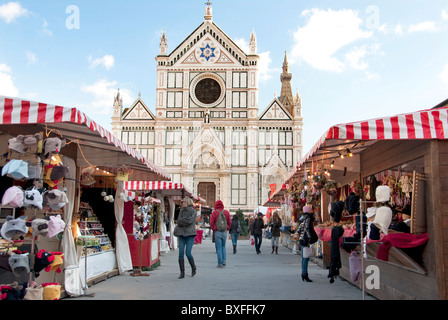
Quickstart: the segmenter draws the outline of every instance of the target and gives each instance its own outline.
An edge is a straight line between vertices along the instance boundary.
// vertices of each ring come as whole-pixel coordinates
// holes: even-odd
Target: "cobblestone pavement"
[[[87,293],[94,293],[94,297],[67,298],[63,300],[208,300],[346,300],[363,300],[362,290],[339,277],[332,285],[327,277],[328,271],[310,261],[309,266],[309,277],[314,281],[310,283],[302,281],[300,275],[300,265],[301,257],[288,248],[281,245],[277,254],[271,254],[270,240],[263,239],[261,254],[256,254],[254,247],[250,245],[248,240],[242,240],[238,242],[237,253],[233,255],[231,241],[227,239],[227,266],[223,268],[217,268],[217,257],[214,245],[210,239],[206,238],[201,244],[194,244],[193,253],[197,267],[197,273],[194,277],[190,277],[191,269],[186,259],[186,278],[178,279],[179,272],[177,250],[166,253],[160,257],[161,262],[160,266],[150,272],[150,277],[134,277],[128,272],[100,282],[88,288]],[[366,295],[365,300],[374,300],[372,296]]]

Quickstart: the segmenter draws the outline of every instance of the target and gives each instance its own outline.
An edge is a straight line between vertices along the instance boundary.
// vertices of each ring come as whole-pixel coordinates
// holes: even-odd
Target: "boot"
[[[311,282],[312,282],[311,278],[310,280],[307,273],[305,273],[301,275],[302,279],[302,281]]]
[[[185,276],[185,270],[184,263],[184,259],[180,259],[178,260],[180,269],[180,274],[178,278],[179,279],[183,279]]]
[[[233,254],[235,254],[237,252],[236,247],[236,245],[233,245]]]
[[[191,277],[193,277],[196,273],[196,269],[197,269],[193,258],[188,258],[190,265],[192,269]]]
[[[275,247],[275,254],[278,254],[278,247]]]
[[[272,250],[271,254],[275,253],[274,252],[275,247],[273,246],[272,245]]]

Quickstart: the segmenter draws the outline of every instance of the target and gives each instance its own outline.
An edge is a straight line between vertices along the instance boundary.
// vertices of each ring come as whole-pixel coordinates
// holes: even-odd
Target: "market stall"
[[[148,262],[142,266],[149,267],[154,263],[158,261],[159,253],[162,247],[169,245],[168,249],[177,249],[177,243],[176,239],[173,235],[175,215],[175,202],[179,202],[185,197],[189,197],[196,201],[205,203],[205,200],[193,194],[186,186],[181,183],[176,183],[164,181],[126,181],[124,184],[124,191],[140,193],[142,198],[150,195],[160,200],[162,205],[159,208],[159,214],[155,217],[159,220],[158,225],[162,226],[157,232],[153,232],[150,239],[145,241],[152,243],[147,245],[145,250],[144,246],[140,252],[140,241],[135,241],[133,233],[129,232],[134,222],[129,213],[132,209],[128,209],[127,219],[124,220],[128,230],[128,235],[131,251],[136,252],[133,256],[133,265],[136,265],[138,257],[141,255],[144,261]],[[169,220],[168,231],[162,218],[166,212]],[[198,230],[197,232],[202,234],[202,230]],[[145,257],[153,257],[150,259]]]
[[[330,128],[299,163],[286,181],[288,185],[288,198],[295,200],[298,208],[305,203],[312,204],[318,214],[317,231],[325,245],[322,253],[325,266],[329,268],[331,231],[336,227],[342,227],[340,240],[349,239],[359,230],[363,230],[363,241],[354,241],[354,246],[349,252],[341,248],[340,253],[342,264],[340,275],[378,298],[391,299],[447,299],[446,274],[448,266],[443,258],[447,251],[447,244],[442,235],[446,231],[442,221],[447,212],[442,191],[447,187],[446,177],[446,156],[448,149],[448,100],[433,108],[394,116],[336,125]],[[372,241],[366,237],[367,233],[362,226],[369,225],[365,221],[369,208],[376,208],[381,206],[390,208],[391,218],[381,223],[372,221],[383,227],[378,240]],[[358,252],[363,264],[361,275],[377,266],[381,273],[379,288],[366,288],[365,277],[353,278],[351,266],[353,248]],[[331,215],[331,206],[337,201],[342,201],[345,205],[341,221],[336,223]],[[389,186],[390,196],[385,203],[379,203],[376,192],[379,186]],[[349,213],[350,200],[357,198],[358,209]],[[378,213],[371,219],[379,219]]]
[[[126,170],[132,179],[170,180],[168,175],[133,149],[123,143],[83,113],[75,108],[70,108],[14,98],[0,96],[0,146],[3,150],[2,167],[11,167],[11,163],[20,163],[21,172],[26,174],[7,180],[14,173],[6,170],[2,183],[3,187],[19,186],[23,190],[45,188],[47,192],[61,192],[58,196],[64,197],[64,206],[59,204],[52,207],[47,204],[24,207],[3,203],[1,211],[13,215],[20,210],[24,209],[23,215],[30,219],[48,220],[53,216],[60,216],[66,227],[56,237],[50,238],[29,236],[24,238],[24,246],[28,245],[32,254],[44,249],[49,252],[63,252],[63,267],[59,273],[41,272],[36,282],[59,283],[66,294],[73,296],[82,295],[86,289],[86,283],[89,279],[83,272],[91,267],[96,270],[94,258],[88,260],[86,268],[82,258],[96,247],[96,255],[103,251],[108,253],[103,256],[111,256],[108,271],[115,270],[119,273],[132,269],[129,247],[121,223],[123,215],[121,199],[117,198],[115,190],[122,188],[123,181],[119,181],[107,191],[109,210],[106,219],[112,219],[117,228],[107,235],[100,231],[102,223],[87,219],[98,217],[101,211],[86,208],[81,205],[81,198],[87,189],[95,188],[95,184],[109,176],[113,181],[120,171]],[[105,172],[101,179],[97,174],[83,175],[86,168]],[[30,138],[26,141],[32,146],[23,150],[23,137]],[[114,238],[114,242],[102,243],[100,239]],[[88,248],[84,245],[76,245],[88,242],[93,245]],[[8,283],[12,279],[6,278],[2,283]],[[4,224],[6,219],[2,216],[0,222]],[[102,196],[98,193],[98,197],[105,203]],[[6,191],[4,187],[2,197]],[[2,272],[1,278],[6,275]]]

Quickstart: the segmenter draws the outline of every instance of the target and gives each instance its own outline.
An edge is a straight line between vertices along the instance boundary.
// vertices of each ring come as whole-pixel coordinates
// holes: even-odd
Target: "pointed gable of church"
[[[292,120],[292,116],[291,115],[283,106],[277,98],[274,98],[274,99],[263,112],[259,118],[259,120]]]
[[[168,57],[168,61],[170,61],[170,65],[198,66],[203,65],[212,66],[210,65],[225,66],[231,66],[240,67],[247,64],[247,54],[213,22],[211,21],[204,21],[201,25],[186,38]]]
[[[139,96],[139,97],[124,113],[122,119],[125,120],[155,120],[155,117]]]

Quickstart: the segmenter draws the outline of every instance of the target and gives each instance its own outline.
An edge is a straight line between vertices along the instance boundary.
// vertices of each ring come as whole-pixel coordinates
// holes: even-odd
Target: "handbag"
[[[255,241],[254,242],[254,237],[252,236],[250,236],[249,243],[250,241],[250,245],[254,245]]]
[[[242,233],[242,228],[240,222],[238,221],[237,233],[239,234]]]
[[[266,233],[265,231],[266,237],[267,239],[271,239],[272,237],[271,229],[270,228],[266,229]]]
[[[310,258],[314,256],[315,255],[314,248],[312,247],[303,247],[303,258]]]

